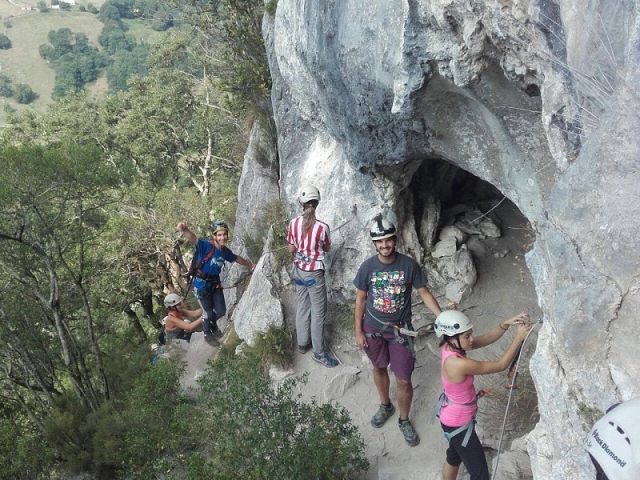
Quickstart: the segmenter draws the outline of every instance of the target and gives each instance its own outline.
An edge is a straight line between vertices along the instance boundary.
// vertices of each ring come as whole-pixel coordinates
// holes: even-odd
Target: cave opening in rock
[[[536,291],[524,257],[535,241],[535,232],[522,212],[493,185],[444,160],[431,158],[423,161],[413,176],[408,189],[413,200],[413,214],[417,233],[424,255],[423,262],[430,284],[438,294],[459,303],[460,307],[470,318],[478,335],[489,330],[499,322],[521,312],[528,312],[534,322],[540,315]],[[528,370],[528,360],[535,349],[536,339],[533,335],[525,346],[519,377],[510,410],[508,442],[531,431],[537,421],[537,394]],[[500,435],[510,382],[505,373],[477,377],[476,384],[478,388],[492,388],[494,393],[484,400],[479,412],[479,424],[485,438],[484,445],[496,445]],[[477,359],[496,360],[502,353],[514,335],[510,332],[508,337],[480,351],[470,353]]]

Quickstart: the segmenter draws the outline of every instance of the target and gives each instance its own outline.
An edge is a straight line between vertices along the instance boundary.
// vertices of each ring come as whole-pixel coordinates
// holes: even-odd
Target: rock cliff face
[[[534,476],[540,479],[592,478],[593,474],[581,445],[594,416],[614,402],[640,395],[640,343],[635,340],[638,333],[640,213],[638,197],[640,138],[640,48],[638,3],[630,0],[571,1],[535,0],[279,0],[275,17],[265,17],[264,27],[274,84],[272,97],[277,127],[280,164],[280,195],[287,203],[291,217],[296,211],[296,193],[302,183],[313,182],[324,194],[318,215],[333,226],[334,247],[329,259],[330,294],[334,300],[349,300],[353,294],[352,279],[359,264],[369,255],[368,224],[379,211],[399,225],[405,249],[421,260],[426,255],[424,238],[425,204],[458,198],[465,193],[454,189],[456,172],[463,170],[493,185],[522,211],[535,231],[535,244],[525,259],[534,279],[544,321],[531,367],[538,394],[540,421],[527,440]]]

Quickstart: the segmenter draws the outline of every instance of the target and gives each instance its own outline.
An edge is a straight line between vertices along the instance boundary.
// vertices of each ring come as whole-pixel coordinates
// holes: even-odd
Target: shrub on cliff
[[[266,478],[290,479],[311,478],[347,478],[368,468],[368,462],[364,456],[364,443],[345,408],[331,404],[319,404],[314,400],[309,403],[300,401],[299,387],[305,379],[288,379],[276,389],[260,360],[253,356],[237,356],[213,361],[206,375],[201,378],[202,394],[207,407],[199,425],[201,449],[189,459],[189,478],[247,479]]]

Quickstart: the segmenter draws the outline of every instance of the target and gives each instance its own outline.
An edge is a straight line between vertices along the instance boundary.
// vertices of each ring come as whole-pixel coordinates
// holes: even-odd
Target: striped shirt
[[[303,217],[299,216],[289,223],[287,238],[288,243],[295,246],[296,250],[294,264],[301,270],[306,271],[325,270],[323,245],[330,246],[329,226],[324,222],[317,220],[313,226],[308,230],[306,235],[303,234]]]

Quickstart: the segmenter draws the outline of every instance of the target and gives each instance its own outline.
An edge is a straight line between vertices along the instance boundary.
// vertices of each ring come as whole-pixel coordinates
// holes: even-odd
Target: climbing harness
[[[495,466],[492,478],[496,478],[497,470],[498,472],[499,461],[501,450],[506,424],[507,418],[515,383],[515,379],[517,375],[520,361],[522,356],[521,354],[525,344],[530,335],[533,331],[532,327],[524,339],[520,348],[517,355],[517,363],[516,361],[513,377],[512,388],[509,388],[509,394],[502,425],[500,438],[497,450],[497,453],[495,462]],[[542,324],[542,318],[539,318],[537,322],[533,325],[535,326],[538,324]]]
[[[368,310],[367,311],[370,316],[383,327],[377,333],[365,333],[365,336],[369,338],[384,338],[383,334],[387,332],[393,332],[394,338],[392,341],[396,342],[406,347],[414,358],[416,357],[414,342],[413,337],[421,336],[427,333],[426,330],[426,326],[415,332],[410,322],[402,322],[398,324],[390,322],[385,322],[379,319]],[[425,333],[421,334],[423,330]],[[407,338],[403,337],[404,334]]]
[[[295,258],[305,264],[309,265],[314,262],[314,260],[300,252],[296,252],[294,256]]]
[[[487,395],[492,389],[491,387],[486,390],[480,390],[476,393],[476,397],[472,402],[462,403],[455,402],[446,396],[444,392],[441,394],[437,403],[432,411],[431,419],[431,423],[435,423],[435,418],[439,418],[441,408],[446,405],[453,405],[470,406],[477,405],[478,399]],[[463,432],[466,432],[462,442],[462,447],[466,447],[474,428],[476,421],[474,417],[467,423],[450,432],[443,432],[446,440],[450,442],[452,438]]]
[[[212,243],[212,248],[196,266],[196,260],[198,255],[197,246],[194,253],[192,261],[188,271],[186,275],[189,279],[186,293],[185,292],[185,297],[188,295],[193,285],[193,281],[194,277],[200,278],[206,281],[207,280],[206,275],[201,269],[211,258],[215,251],[215,247]]]

